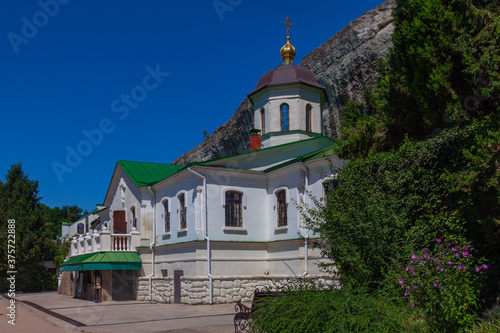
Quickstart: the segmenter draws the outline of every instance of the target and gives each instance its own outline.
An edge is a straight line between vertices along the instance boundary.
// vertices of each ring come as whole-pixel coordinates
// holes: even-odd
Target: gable
[[[144,162],[126,161],[121,160],[117,162],[127,174],[137,187],[144,186],[150,186],[172,175],[185,168],[185,166],[166,164]]]
[[[134,184],[136,188],[143,186],[150,186],[160,181],[173,175],[187,166],[182,166],[167,164],[144,162],[127,161],[119,160],[117,163],[105,197],[104,202],[105,206],[109,207],[110,205],[116,189],[119,185],[120,179],[124,176],[130,180]]]

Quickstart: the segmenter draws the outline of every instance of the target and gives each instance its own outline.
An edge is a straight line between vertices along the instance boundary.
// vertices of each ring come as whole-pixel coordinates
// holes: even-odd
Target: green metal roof
[[[69,226],[70,226],[75,222],[62,222],[62,225]]]
[[[100,219],[98,219],[94,220],[91,224],[91,229],[94,229],[95,226],[100,223]]]
[[[141,268],[142,262],[137,252],[100,252],[98,253],[93,253],[80,255],[72,258],[61,265],[61,271],[73,271],[96,270],[137,270]]]
[[[149,186],[154,184],[166,178],[171,176],[186,167],[181,165],[164,164],[144,162],[126,161],[121,160],[117,162],[127,174],[136,186]]]
[[[241,169],[257,171],[266,173],[300,161],[307,161],[328,156],[334,155],[333,149],[336,145],[336,141],[324,136],[307,139],[270,147],[212,160],[195,163],[191,165],[199,165],[217,167]]]
[[[223,157],[201,162],[197,162],[189,163],[191,165],[208,165],[211,163],[226,160],[233,159],[231,158],[247,155],[260,155],[269,151],[279,151],[284,147],[297,145],[299,143],[309,142],[311,145],[318,141],[323,140],[328,140],[334,145],[336,145],[335,141],[328,137],[324,136],[318,136],[318,137],[297,141],[295,141],[279,145],[273,146],[252,151],[249,151],[238,154],[231,155]]]
[[[287,165],[288,165],[301,161],[308,161],[320,158],[326,158],[335,154],[333,149],[338,145],[336,144],[333,145],[325,148],[311,153],[303,156],[298,156],[298,157],[267,169],[263,171],[263,172],[267,173],[281,168]]]
[[[89,214],[98,214],[98,213],[103,211],[109,208],[107,207],[106,207],[99,209],[97,208],[90,212]]]

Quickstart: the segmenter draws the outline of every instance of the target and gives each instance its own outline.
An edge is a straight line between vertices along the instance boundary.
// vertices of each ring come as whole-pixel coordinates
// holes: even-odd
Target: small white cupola
[[[296,53],[295,49],[290,43],[289,30],[292,25],[287,17],[286,23],[287,27],[287,41],[280,51],[284,64],[279,66],[263,75],[255,88],[248,96],[254,107],[254,129],[260,130],[262,147],[265,148],[316,137],[323,135],[322,108],[327,99],[325,89],[317,80],[312,71],[307,68],[292,64]]]

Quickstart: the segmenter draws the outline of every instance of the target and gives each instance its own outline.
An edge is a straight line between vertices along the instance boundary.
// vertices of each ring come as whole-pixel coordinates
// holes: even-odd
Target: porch
[[[136,247],[140,245],[140,233],[134,227],[129,234],[114,234],[107,228],[104,225],[101,232],[94,230],[87,234],[73,237],[70,248],[69,258],[85,254],[101,252],[136,252]]]

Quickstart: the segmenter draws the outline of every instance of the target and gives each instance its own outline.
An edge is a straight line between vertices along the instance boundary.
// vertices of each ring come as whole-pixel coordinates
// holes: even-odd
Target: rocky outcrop
[[[184,154],[172,163],[174,164],[183,165],[189,162],[196,162],[210,160],[232,155],[248,151],[250,138],[249,132],[253,127],[253,119],[254,117],[251,102],[246,97],[231,119],[223,125],[219,126],[209,138],[189,152]]]
[[[391,35],[393,31],[392,18],[391,14],[395,4],[395,0],[387,0],[384,4],[364,14],[352,22],[324,44],[305,57],[300,64],[310,69],[316,76],[319,82],[326,87],[330,105],[323,115],[325,135],[334,139],[340,136],[339,126],[342,113],[342,107],[351,99],[363,102],[363,91],[373,89],[378,75],[378,62],[385,59],[391,44]],[[203,161],[245,152],[249,150],[249,131],[253,126],[253,112],[250,101],[246,98],[229,121],[215,130],[213,135],[188,153],[184,154],[172,163],[177,164],[184,164],[188,162]]]
[[[363,91],[374,89],[378,71],[378,62],[385,60],[389,49],[392,45],[391,36],[394,29],[391,15],[395,4],[395,0],[388,0],[387,2],[368,12],[352,22],[324,44],[312,52],[303,59],[300,65],[309,68],[316,76],[319,82],[326,87],[329,100],[329,108],[324,113],[324,134],[334,139],[340,136],[339,125],[342,107],[351,99],[363,102]]]

